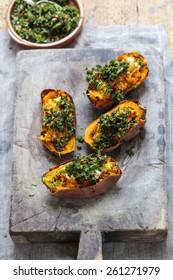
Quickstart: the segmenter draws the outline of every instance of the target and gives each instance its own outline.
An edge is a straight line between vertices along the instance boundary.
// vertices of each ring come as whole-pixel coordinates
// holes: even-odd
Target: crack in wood
[[[25,219],[21,222],[14,224],[12,225],[14,226],[22,224],[31,219],[35,217],[44,213],[45,212],[47,211],[42,211],[42,212],[35,214],[34,215],[30,217]]]
[[[62,207],[60,207],[60,209],[55,221],[55,223],[49,227],[49,231],[53,228],[56,232],[57,228],[58,221],[60,217],[62,211]]]
[[[15,146],[19,148],[25,149],[25,150],[29,151],[29,148],[22,146],[22,144],[19,144],[13,143],[13,146]]]

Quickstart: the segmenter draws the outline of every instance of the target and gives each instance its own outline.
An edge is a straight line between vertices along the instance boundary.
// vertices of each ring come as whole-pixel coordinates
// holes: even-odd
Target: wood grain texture
[[[173,2],[170,0],[151,0],[147,1],[139,0],[122,0],[117,1],[111,0],[106,1],[102,0],[98,0],[94,1],[91,0],[87,1],[83,1],[87,17],[89,12],[92,14],[94,24],[99,25],[126,24],[130,24],[135,23],[151,25],[161,23],[163,23],[166,29],[168,36],[171,53],[173,56],[173,46],[172,37],[173,27],[172,23],[173,19]]]
[[[5,19],[6,15],[6,10],[10,1],[8,0],[2,0],[4,1],[0,1],[0,31],[6,28],[6,23]]]
[[[101,233],[105,241],[160,241],[165,239],[167,234],[167,211],[165,181],[165,148],[164,91],[162,57],[158,50],[145,48],[142,52],[149,62],[150,75],[145,82],[137,89],[133,91],[132,99],[138,99],[143,106],[147,107],[147,124],[142,133],[134,139],[117,150],[113,155],[119,163],[124,174],[113,190],[94,198],[77,200],[61,199],[53,197],[41,182],[41,176],[51,167],[69,159],[70,155],[60,159],[49,152],[38,139],[40,133],[41,119],[40,92],[46,88],[61,88],[71,94],[75,103],[77,115],[77,135],[81,134],[81,128],[87,127],[90,122],[101,113],[93,108],[88,99],[81,93],[86,89],[85,72],[85,67],[103,63],[129,50],[116,51],[112,49],[64,50],[34,51],[24,51],[19,53],[17,61],[17,79],[18,91],[15,112],[13,176],[12,197],[10,225],[10,232],[13,240],[20,243],[33,242],[59,242],[79,241],[80,232],[89,234],[81,236],[83,240],[97,240],[98,245],[95,257],[100,259],[100,237]],[[77,154],[84,154],[92,152],[84,145],[81,151],[76,151]],[[133,149],[135,156],[129,157],[126,152],[127,149]],[[91,242],[87,252],[91,258],[93,252]],[[80,258],[85,248],[80,241]],[[37,183],[37,187],[31,184]]]

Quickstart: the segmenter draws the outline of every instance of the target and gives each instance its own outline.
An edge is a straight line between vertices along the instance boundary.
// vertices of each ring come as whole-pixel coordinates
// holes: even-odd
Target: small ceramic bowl
[[[77,37],[80,32],[81,31],[84,19],[84,10],[80,0],[70,0],[69,3],[70,5],[70,3],[74,6],[79,10],[80,18],[78,25],[69,35],[58,41],[53,42],[49,43],[37,43],[31,42],[21,38],[15,31],[12,24],[11,20],[11,16],[15,2],[15,0],[11,0],[11,1],[7,9],[6,18],[7,29],[11,37],[15,42],[24,47],[30,49],[38,49],[57,48],[61,48],[66,46],[70,43]]]

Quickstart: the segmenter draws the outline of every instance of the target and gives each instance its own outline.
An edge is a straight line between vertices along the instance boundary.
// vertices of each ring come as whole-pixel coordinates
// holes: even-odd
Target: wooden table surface
[[[105,25],[122,24],[122,25],[134,23],[147,24],[154,24],[163,23],[167,31],[170,48],[173,57],[173,0],[150,0],[146,1],[140,0],[93,0],[82,0],[84,6],[85,12],[85,21],[87,21],[89,15],[92,15],[93,23],[96,25]],[[6,9],[10,0],[0,0],[0,31],[6,28],[5,17]]]

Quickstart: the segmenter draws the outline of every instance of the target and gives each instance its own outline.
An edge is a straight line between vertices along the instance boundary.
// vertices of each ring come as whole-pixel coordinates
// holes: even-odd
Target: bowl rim
[[[11,20],[11,14],[16,0],[11,0],[7,8],[6,17],[6,23],[8,32],[12,39],[17,43],[22,46],[26,48],[33,48],[37,49],[37,48],[41,49],[52,48],[59,48],[63,47],[67,45],[75,39],[80,32],[81,31],[84,19],[84,9],[82,4],[80,0],[69,0],[72,2],[76,5],[79,11],[80,17],[78,25],[71,33],[62,39],[61,40],[50,43],[37,43],[31,42],[21,38],[15,31],[12,25]]]

